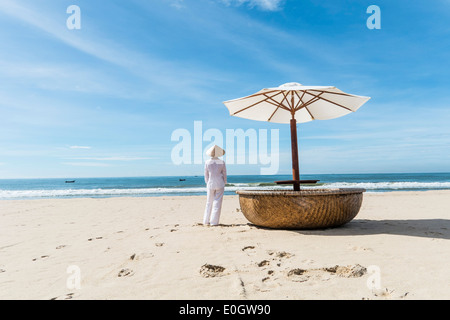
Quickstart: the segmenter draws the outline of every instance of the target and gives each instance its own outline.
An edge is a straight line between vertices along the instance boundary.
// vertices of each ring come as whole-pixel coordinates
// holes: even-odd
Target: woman
[[[205,162],[205,182],[207,185],[207,199],[203,222],[204,225],[218,226],[221,212],[224,190],[227,180],[226,166],[224,161],[218,158],[225,154],[224,150],[216,145],[215,145],[209,149],[206,154],[212,158]]]

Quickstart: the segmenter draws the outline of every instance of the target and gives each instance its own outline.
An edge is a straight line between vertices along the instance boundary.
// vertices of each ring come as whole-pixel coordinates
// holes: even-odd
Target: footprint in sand
[[[266,252],[270,255],[280,259],[284,258],[287,259],[292,257],[293,255],[293,254],[286,252],[283,251],[279,252],[271,250],[269,250]]]
[[[218,277],[225,275],[224,273],[225,269],[224,267],[215,265],[205,264],[200,269],[200,275],[205,278]]]
[[[66,247],[66,245],[60,245],[56,247],[57,250],[62,249]]]
[[[67,300],[69,300],[74,298],[75,294],[76,293],[69,293],[62,299]]]
[[[371,248],[364,247],[360,246],[349,246],[349,249],[355,251],[361,252],[362,251],[367,251],[371,252],[375,251]]]
[[[98,237],[94,238],[89,238],[88,241],[99,240],[103,239],[103,237]]]
[[[375,297],[387,298],[391,298],[394,291],[395,290],[390,290],[387,288],[383,288],[385,289],[376,289],[372,291]]]
[[[246,246],[240,250],[244,252],[249,256],[251,256],[256,254],[255,246]]]
[[[405,293],[395,297],[393,294],[395,290],[390,290],[387,288],[383,288],[385,289],[376,289],[372,290],[372,294],[377,298],[388,299],[402,299],[406,298],[409,294],[409,292],[405,292]],[[362,300],[371,300],[371,298],[367,297],[363,297]]]
[[[76,295],[75,293],[69,293],[67,294],[60,298],[61,297],[56,297],[49,299],[52,300],[70,300],[77,296]]]
[[[155,256],[151,253],[142,253],[138,255],[139,254],[133,253],[129,258],[129,260],[136,261],[148,258],[151,258]]]
[[[124,269],[120,270],[117,276],[120,277],[129,277],[134,275],[134,271],[130,269]]]
[[[304,282],[308,281],[311,277],[312,275],[310,271],[309,270],[301,269],[291,269],[287,274],[288,277],[291,278],[292,281],[297,282]]]
[[[143,252],[145,253],[134,254],[129,257],[129,260],[136,261],[137,261],[145,259],[152,258],[154,257],[153,253],[147,252]]]
[[[155,243],[155,246],[160,247],[164,246],[164,243]]]
[[[342,266],[337,265],[333,267],[313,269],[301,269],[299,268],[288,271],[287,275],[292,281],[299,282],[304,282],[312,279],[324,281],[330,280],[332,276],[336,276],[346,278],[357,278],[361,277],[367,273],[367,269],[361,265],[357,264],[358,265]]]
[[[432,232],[431,231],[423,233],[428,236],[442,236],[443,234],[439,232]]]
[[[258,267],[263,267],[271,264],[270,263],[268,260],[264,260],[258,263],[257,264]]]
[[[0,273],[3,273],[7,271],[4,269],[0,269]]]
[[[35,258],[31,260],[33,261],[42,260],[49,258],[49,256],[48,255],[44,255],[39,258]]]
[[[367,269],[364,267],[358,264],[354,265],[346,266],[341,266],[337,265],[333,267],[329,268],[322,268],[322,270],[336,275],[340,277],[351,278],[358,278],[363,276],[367,273]]]
[[[267,272],[267,276],[262,279],[262,280],[260,281],[265,282],[272,279],[272,277],[274,274],[274,270],[268,270]]]

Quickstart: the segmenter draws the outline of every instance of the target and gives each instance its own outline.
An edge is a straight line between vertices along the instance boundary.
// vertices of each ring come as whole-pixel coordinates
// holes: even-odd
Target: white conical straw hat
[[[215,145],[208,149],[206,153],[206,154],[211,157],[220,157],[224,155],[225,154],[225,150],[216,145]]]

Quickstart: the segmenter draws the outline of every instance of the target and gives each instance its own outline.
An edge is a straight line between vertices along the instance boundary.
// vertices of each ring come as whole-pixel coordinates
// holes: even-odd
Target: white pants
[[[211,189],[207,188],[207,200],[204,214],[203,223],[213,225],[218,225],[220,217],[223,198],[224,192],[224,188],[216,189]]]

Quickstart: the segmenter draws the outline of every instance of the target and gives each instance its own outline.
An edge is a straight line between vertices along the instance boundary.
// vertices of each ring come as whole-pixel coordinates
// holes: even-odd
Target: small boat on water
[[[69,181],[65,181],[65,183],[74,183],[77,181],[75,180],[71,180]]]
[[[179,179],[179,181],[186,181],[186,179]]]

